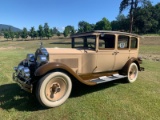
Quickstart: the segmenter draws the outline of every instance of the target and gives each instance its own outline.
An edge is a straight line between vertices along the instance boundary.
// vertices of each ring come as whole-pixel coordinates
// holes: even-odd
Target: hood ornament
[[[43,48],[43,44],[44,43],[40,42],[40,48]]]

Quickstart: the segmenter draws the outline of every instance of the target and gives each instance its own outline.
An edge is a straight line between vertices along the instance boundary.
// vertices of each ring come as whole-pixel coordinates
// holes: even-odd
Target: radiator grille
[[[68,58],[66,59],[55,59],[55,63],[56,62],[62,63],[72,68],[78,68],[78,59],[76,58],[69,58],[71,59]]]

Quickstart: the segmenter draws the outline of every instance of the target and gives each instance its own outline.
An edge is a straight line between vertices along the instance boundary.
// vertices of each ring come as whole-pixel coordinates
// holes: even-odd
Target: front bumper
[[[28,92],[32,93],[33,87],[33,85],[32,84],[28,84],[22,80],[20,80],[18,76],[17,77],[16,73],[13,73],[13,81],[17,82],[18,84],[21,88],[22,89]]]

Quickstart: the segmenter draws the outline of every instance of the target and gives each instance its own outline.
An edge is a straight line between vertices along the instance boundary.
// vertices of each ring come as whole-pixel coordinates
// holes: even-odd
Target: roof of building
[[[73,37],[80,37],[90,35],[94,35],[107,34],[114,34],[127,35],[132,36],[141,37],[139,35],[131,33],[124,32],[116,31],[100,30],[94,30],[94,31],[82,33],[77,33],[70,36]]]

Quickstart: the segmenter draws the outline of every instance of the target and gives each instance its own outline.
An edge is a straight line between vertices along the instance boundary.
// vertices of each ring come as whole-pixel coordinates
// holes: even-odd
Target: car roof
[[[94,30],[94,31],[82,33],[78,33],[71,35],[71,39],[73,37],[81,37],[85,36],[94,35],[107,34],[113,34],[126,35],[130,36],[141,37],[139,35],[131,33],[124,32],[116,31],[100,30]]]

